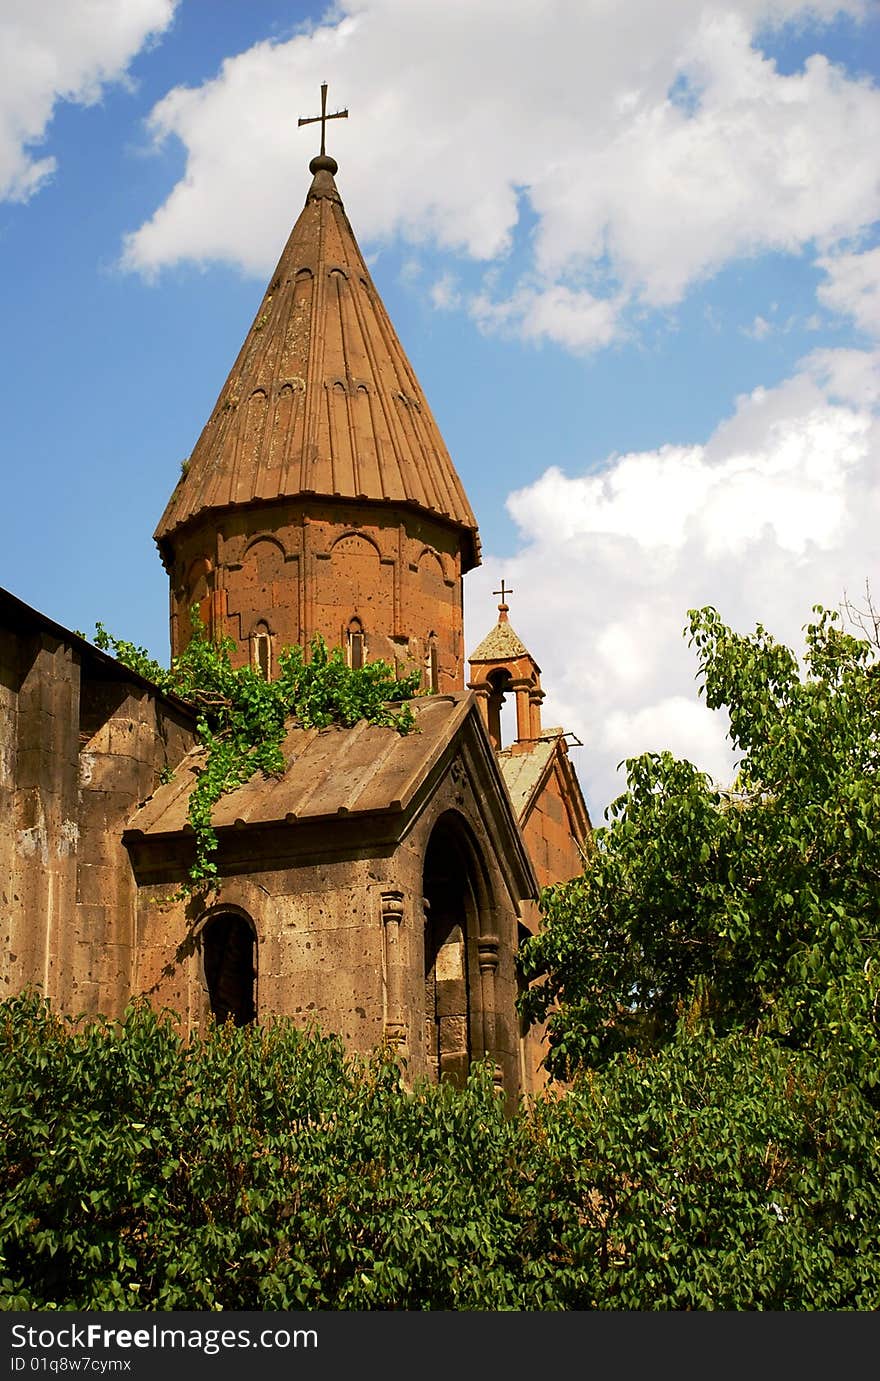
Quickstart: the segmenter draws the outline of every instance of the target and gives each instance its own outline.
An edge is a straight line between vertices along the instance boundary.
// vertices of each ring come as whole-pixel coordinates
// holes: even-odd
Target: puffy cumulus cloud
[[[818,293],[819,299],[827,307],[843,315],[850,316],[861,330],[874,337],[880,337],[880,245],[867,251],[843,253],[820,259],[818,264],[827,274],[827,281],[819,286]]]
[[[834,349],[819,349],[811,353],[804,362],[805,368],[830,397],[838,401],[852,404],[859,408],[870,408],[880,402],[880,352],[838,348]]]
[[[704,706],[694,698],[672,695],[644,708],[633,710],[612,710],[608,716],[606,733],[611,742],[627,745],[627,757],[646,751],[656,751],[658,744],[677,756],[695,762],[716,780],[723,782],[730,781],[731,759],[728,747],[723,737],[722,721],[707,712]],[[601,819],[597,817],[594,823],[601,824]]]
[[[684,40],[677,59],[689,101],[641,93],[601,143],[582,142],[571,153],[569,177],[535,187],[533,197],[540,218],[537,239],[538,266],[548,275],[569,272],[585,258],[605,252],[619,277],[646,302],[660,306],[677,302],[691,284],[731,260],[769,250],[795,252],[814,239],[833,241],[878,216],[878,185],[873,173],[871,148],[880,130],[880,93],[866,82],[851,81],[819,55],[810,58],[801,73],[786,76],[751,46],[752,34],[742,15],[716,13],[707,9],[691,36]],[[839,168],[842,177],[831,200],[824,200],[823,182]]]
[[[57,100],[91,104],[99,100],[103,86],[123,79],[131,61],[149,39],[170,26],[178,0],[42,0],[30,4],[14,0],[0,0],[0,199],[26,201],[55,172],[56,160],[51,154],[40,157],[33,150],[43,142]]]
[[[803,627],[815,602],[835,608],[846,593],[858,600],[867,578],[879,590],[877,534],[880,515],[879,355],[846,350],[817,352],[804,360],[795,375],[778,386],[746,395],[705,444],[611,457],[598,472],[570,478],[554,467],[507,501],[522,538],[519,550],[503,563],[490,555],[468,579],[469,644],[481,637],[501,574],[514,588],[510,619],[543,668],[542,682],[548,694],[545,723],[563,723],[585,741],[575,760],[595,815],[623,788],[616,764],[640,751],[669,748],[725,781],[734,770],[723,717],[708,712],[697,695],[695,658],[682,635],[688,609],[712,603],[727,622],[746,633],[760,621],[776,636],[801,649]]]
[[[154,108],[149,125],[156,142],[178,138],[186,150],[186,173],[154,216],[127,238],[124,261],[144,273],[184,260],[223,259],[263,274],[271,268],[303,189],[315,132],[298,131],[291,112],[312,110],[321,79],[331,76],[331,97],[351,106],[351,118],[331,126],[331,147],[341,163],[345,197],[361,236],[373,240],[398,234],[485,262],[503,258],[525,213],[533,220],[526,275],[500,300],[485,292],[469,305],[481,326],[582,350],[602,345],[626,326],[623,306],[673,304],[698,280],[734,258],[767,250],[798,251],[814,240],[829,248],[878,216],[880,192],[872,170],[880,134],[880,92],[816,54],[798,71],[784,75],[760,49],[760,33],[792,20],[820,24],[842,12],[863,14],[863,0],[678,0],[674,6],[631,0],[625,5],[586,5],[580,0],[424,0],[340,0],[326,20],[284,42],[263,42],[225,62],[216,78],[197,88],[175,88]]]
[[[487,333],[498,332],[537,343],[547,339],[575,352],[590,350],[609,344],[620,332],[619,316],[623,305],[620,296],[599,299],[586,289],[575,290],[557,282],[540,288],[523,285],[510,298],[494,301],[489,293],[480,293],[470,301],[469,310],[481,330]]]

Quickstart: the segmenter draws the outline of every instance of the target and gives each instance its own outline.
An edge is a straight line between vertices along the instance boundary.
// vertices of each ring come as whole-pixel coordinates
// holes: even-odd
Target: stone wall
[[[187,1034],[201,1029],[211,1013],[202,939],[212,919],[227,911],[245,915],[256,936],[256,1015],[262,1021],[276,1013],[341,1034],[351,1049],[367,1053],[384,1039],[402,1043],[411,1077],[430,1072],[425,960],[425,859],[435,828],[459,839],[469,866],[465,967],[470,1013],[470,1054],[477,1059],[488,1049],[498,1062],[505,1088],[520,1088],[521,1064],[514,962],[519,911],[505,884],[467,769],[458,763],[429,795],[413,821],[399,821],[389,836],[389,821],[329,820],[221,832],[218,860],[222,876],[218,889],[205,897],[183,900],[174,896],[189,857],[186,838],[133,839],[130,846],[140,884],[137,988],[155,1002],[179,1012]]]
[[[9,995],[31,984],[46,993],[60,1009],[73,1013],[117,1015],[131,995],[135,888],[129,858],[121,840],[125,819],[155,787],[164,766],[177,763],[195,740],[190,716],[85,642],[6,595],[0,602],[0,913],[2,994]]]
[[[549,775],[527,814],[522,831],[532,864],[541,889],[580,875],[585,864],[581,850],[589,847],[591,827],[563,740],[559,739],[559,754]],[[523,1033],[524,1082],[535,1090],[547,1084],[547,1075],[540,1065],[547,1050],[545,1025],[540,1024]],[[540,909],[533,900],[523,904],[524,933],[535,934],[541,923]]]
[[[83,680],[81,703],[81,742],[79,760],[79,846],[77,858],[77,923],[68,979],[79,1011],[118,1013],[134,991],[133,967],[136,938],[136,887],[128,854],[122,843],[122,834],[131,811],[155,789],[163,772],[174,767],[193,744],[195,737],[189,717],[143,687],[105,679],[94,673]]]
[[[0,798],[3,822],[2,919],[3,991],[6,996],[34,984],[58,1001],[62,992],[76,908],[76,857],[79,831],[77,773],[80,666],[76,652],[66,643],[38,627],[1,638],[3,695]]]
[[[523,826],[523,834],[538,881],[542,888],[578,875],[583,871],[583,856],[578,845],[583,846],[589,834],[589,824],[573,817],[577,803],[573,802],[561,765],[557,763],[529,812]]]

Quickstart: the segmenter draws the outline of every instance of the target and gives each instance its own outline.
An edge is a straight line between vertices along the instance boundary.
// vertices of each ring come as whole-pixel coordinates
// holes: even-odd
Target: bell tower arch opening
[[[256,1021],[256,937],[252,923],[245,913],[235,910],[220,910],[209,915],[201,929],[199,938],[204,977],[212,1014],[220,1025],[230,1019],[239,1027]]]
[[[508,668],[500,668],[488,674],[487,683],[489,693],[486,706],[487,726],[491,743],[496,752],[502,750],[504,737],[502,719],[502,712],[512,687],[512,677]],[[510,717],[504,716],[505,721]]]

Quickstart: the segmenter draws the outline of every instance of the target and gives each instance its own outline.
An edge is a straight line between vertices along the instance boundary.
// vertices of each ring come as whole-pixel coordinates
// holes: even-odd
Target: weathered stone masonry
[[[131,813],[157,787],[163,768],[173,768],[195,741],[193,718],[185,706],[168,698],[89,644],[3,591],[0,596],[0,901],[2,907],[3,991],[10,993],[34,984],[66,1011],[118,1015],[134,991],[136,883],[121,833]]]

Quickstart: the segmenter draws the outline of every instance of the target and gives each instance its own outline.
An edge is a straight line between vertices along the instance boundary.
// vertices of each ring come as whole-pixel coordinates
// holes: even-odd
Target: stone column
[[[390,890],[382,893],[381,897],[386,979],[386,1009],[384,1030],[386,1041],[401,1054],[405,1052],[407,1037],[404,1004],[404,978],[401,953],[400,930],[404,915],[403,892]]]
[[[474,691],[479,709],[483,719],[484,724],[489,730],[489,688],[486,682],[470,682],[466,685],[468,689]]]
[[[531,726],[531,737],[537,739],[541,737],[542,730],[541,721],[541,705],[544,698],[544,692],[539,688],[531,689],[530,696]]]
[[[496,1001],[495,980],[499,959],[499,938],[495,935],[484,935],[479,937],[477,943],[481,985],[482,1015],[484,1055],[493,1061],[493,1083],[500,1089],[503,1085],[503,1074],[496,1056]]]
[[[530,682],[525,680],[518,680],[511,683],[511,687],[516,693],[517,741],[526,741],[532,737],[532,722],[530,698],[532,687]]]

